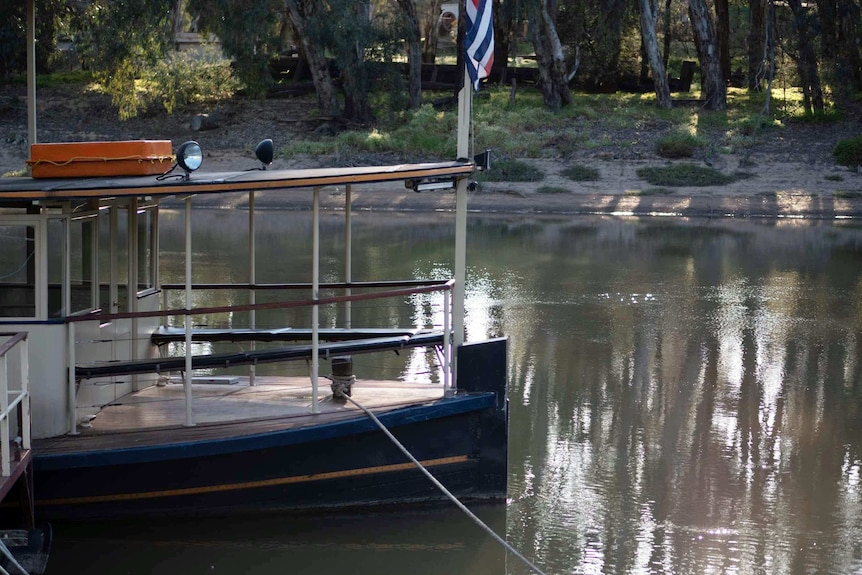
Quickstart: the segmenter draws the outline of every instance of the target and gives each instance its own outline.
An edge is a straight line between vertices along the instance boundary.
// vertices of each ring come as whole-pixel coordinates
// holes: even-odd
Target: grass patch
[[[536,192],[540,194],[560,194],[569,193],[572,191],[567,188],[559,186],[546,186],[548,185],[537,188]]]
[[[842,176],[838,174],[832,174],[824,176],[824,179],[831,181],[840,182],[844,180],[843,176]]]
[[[561,172],[562,175],[574,181],[582,182],[587,181],[597,181],[601,178],[599,172],[597,169],[577,164],[568,167]]]
[[[488,182],[537,182],[543,180],[545,175],[542,171],[528,163],[517,160],[506,159],[497,161],[492,165],[492,169],[478,174],[477,180]]]
[[[663,167],[646,167],[638,169],[636,173],[642,179],[655,186],[663,186],[676,187],[689,186],[702,187],[728,184],[748,176],[741,173],[726,175],[712,168],[683,164]]]
[[[862,165],[862,135],[841,140],[837,143],[833,151],[833,155],[837,163],[851,168],[855,168]]]
[[[625,196],[632,196],[641,197],[650,196],[657,196],[670,195],[674,193],[674,190],[666,187],[657,186],[657,187],[646,188],[641,190],[625,190]]]
[[[656,150],[659,156],[671,159],[692,157],[695,151],[703,145],[702,141],[696,136],[684,131],[675,131],[664,136],[658,141]]]
[[[835,198],[844,199],[855,199],[862,198],[862,192],[858,191],[848,191],[838,190],[833,193]]]

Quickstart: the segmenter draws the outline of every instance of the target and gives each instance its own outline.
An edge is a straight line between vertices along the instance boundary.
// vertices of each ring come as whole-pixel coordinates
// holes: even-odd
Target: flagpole
[[[454,271],[455,283],[453,290],[453,346],[456,351],[453,355],[452,366],[453,373],[457,375],[457,349],[464,343],[465,335],[466,264],[467,209],[468,197],[468,178],[459,178],[456,185],[455,259]],[[458,107],[457,158],[470,158],[469,143],[472,100],[472,85],[464,81],[459,92]],[[453,389],[457,389],[458,385],[457,379],[453,378]],[[466,80],[466,69],[464,77]]]

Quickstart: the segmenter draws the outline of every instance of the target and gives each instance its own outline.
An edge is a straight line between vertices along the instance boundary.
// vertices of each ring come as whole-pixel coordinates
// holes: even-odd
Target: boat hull
[[[256,434],[146,446],[35,455],[34,462],[34,486],[37,517],[47,520],[81,520],[171,515],[184,516],[216,515],[390,505],[436,501],[445,497],[369,418],[363,415],[347,420]],[[386,412],[378,417],[391,433],[457,497],[469,499],[505,499],[506,492],[507,411],[505,397],[505,340],[498,340],[483,348],[477,347],[459,355],[459,376],[463,376],[469,390],[452,397]]]

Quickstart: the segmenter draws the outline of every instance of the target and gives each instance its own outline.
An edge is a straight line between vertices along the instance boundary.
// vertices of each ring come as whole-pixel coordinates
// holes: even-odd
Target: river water
[[[773,220],[580,217],[552,218],[471,216],[468,247],[467,340],[506,334],[509,338],[510,441],[508,503],[477,507],[477,514],[547,573],[761,574],[862,573],[862,224]],[[452,507],[392,513],[303,517],[235,518],[55,526],[55,545],[48,573],[415,574],[518,574],[530,572]],[[450,277],[454,218],[446,214],[360,214],[354,215],[354,280]],[[261,212],[258,228],[258,282],[310,281],[310,213]],[[194,214],[195,281],[246,281],[245,212],[212,210]],[[163,282],[181,281],[182,213],[162,214]],[[322,277],[339,281],[342,244],[339,215],[323,216]],[[435,382],[436,373],[424,357],[404,357],[382,367]],[[427,315],[434,302],[417,302],[415,316]]]

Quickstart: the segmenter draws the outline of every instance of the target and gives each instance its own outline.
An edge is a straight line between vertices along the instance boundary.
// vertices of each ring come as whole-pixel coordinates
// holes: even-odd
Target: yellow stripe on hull
[[[416,467],[413,463],[404,463],[314,474],[294,476],[255,481],[200,487],[164,490],[138,493],[131,493],[56,499],[40,500],[35,501],[36,506],[47,506],[101,503],[194,495],[278,486],[340,478],[353,477],[407,470]],[[425,467],[436,467],[466,462],[470,459],[465,455],[428,460],[420,462]]]

